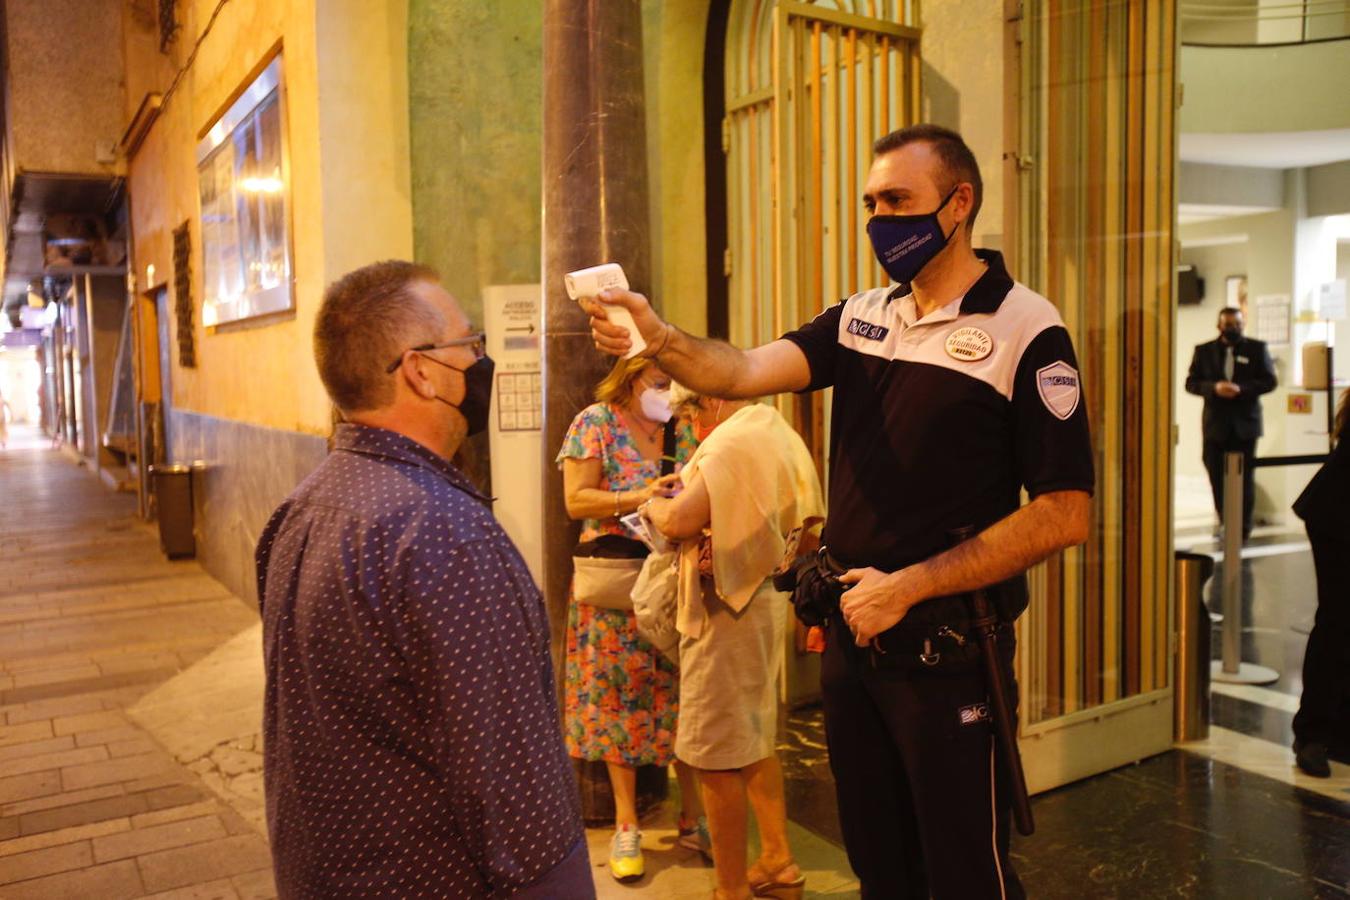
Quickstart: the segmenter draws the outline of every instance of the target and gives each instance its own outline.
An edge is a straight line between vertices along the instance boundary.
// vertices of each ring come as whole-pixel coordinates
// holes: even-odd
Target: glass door
[[[1020,277],[1059,306],[1079,353],[1096,455],[1097,483],[1090,540],[1034,570],[1032,606],[1020,624],[1023,750],[1032,790],[1042,790],[1165,750],[1171,745],[1171,420],[1176,62],[1175,0],[1026,0],[1011,24],[1019,110],[1016,147],[1005,170],[1016,187],[1008,220],[1016,225],[1010,249]]]

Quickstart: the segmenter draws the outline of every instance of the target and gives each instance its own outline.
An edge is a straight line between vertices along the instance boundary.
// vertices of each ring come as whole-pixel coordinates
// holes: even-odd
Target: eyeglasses
[[[466,346],[470,347],[476,359],[481,359],[486,355],[485,338],[485,332],[478,332],[442,343],[431,343],[420,345],[410,348],[388,365],[385,372],[392,375],[402,363],[404,354],[408,352],[423,353],[434,350]]]

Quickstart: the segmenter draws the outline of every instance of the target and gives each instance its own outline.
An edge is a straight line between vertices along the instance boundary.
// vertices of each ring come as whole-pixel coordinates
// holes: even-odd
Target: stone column
[[[544,417],[543,422],[544,588],[551,619],[555,665],[561,673],[572,552],[580,529],[565,516],[562,479],[553,461],[574,414],[591,402],[593,389],[614,361],[594,350],[585,313],[564,292],[564,273],[604,262],[620,262],[634,290],[645,292],[651,287],[641,11],[639,0],[546,0],[543,27],[543,261],[544,315],[543,335]],[[581,770],[584,812],[591,822],[613,815],[604,768]],[[640,775],[639,792],[653,777]],[[659,792],[664,794],[664,773],[661,769]]]

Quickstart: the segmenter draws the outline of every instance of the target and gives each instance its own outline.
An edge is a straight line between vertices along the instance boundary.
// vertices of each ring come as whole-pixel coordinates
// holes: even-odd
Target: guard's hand
[[[609,322],[605,310],[606,303],[621,306],[629,310],[639,331],[648,344],[648,355],[661,348],[662,338],[666,325],[653,311],[647,298],[643,294],[617,289],[612,289],[579,301],[590,317],[592,335],[596,348],[609,355],[622,356],[628,352],[632,345],[627,330]]]
[[[839,577],[839,582],[852,586],[843,593],[840,603],[840,608],[845,621],[853,632],[857,646],[866,646],[878,635],[893,626],[903,618],[908,608],[903,598],[897,594],[892,577],[874,568],[850,569]]]
[[[1226,399],[1231,399],[1237,397],[1241,392],[1239,387],[1235,383],[1228,381],[1220,381],[1215,384],[1215,394],[1220,397]]]

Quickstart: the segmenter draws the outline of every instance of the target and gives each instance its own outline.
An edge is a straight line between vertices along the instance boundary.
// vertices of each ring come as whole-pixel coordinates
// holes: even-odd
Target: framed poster
[[[289,170],[285,130],[283,66],[280,54],[243,91],[198,144],[197,159],[203,259],[204,291],[202,321],[207,327],[293,309],[294,303],[289,205],[288,200]]]
[[[1247,275],[1228,275],[1225,280],[1225,306],[1239,309],[1243,312],[1244,318],[1248,318]]]

